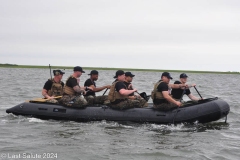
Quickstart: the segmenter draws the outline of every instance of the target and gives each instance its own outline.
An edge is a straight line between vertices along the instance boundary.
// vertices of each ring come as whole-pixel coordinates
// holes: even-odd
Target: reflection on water
[[[41,96],[41,90],[46,80],[50,77],[48,69],[16,69],[0,68],[0,74],[5,76],[0,76],[1,90],[0,95],[1,99],[0,108],[0,133],[1,137],[0,142],[0,152],[14,154],[28,152],[36,153],[51,152],[58,153],[58,159],[145,159],[229,159],[238,159],[240,155],[239,151],[240,145],[240,133],[239,124],[240,120],[239,116],[240,112],[239,106],[240,102],[238,95],[240,94],[238,80],[240,75],[204,74],[188,73],[189,79],[189,83],[196,83],[198,91],[205,98],[218,97],[228,102],[231,108],[226,124],[223,119],[216,122],[205,124],[196,123],[192,124],[163,125],[144,123],[142,124],[130,122],[117,122],[105,121],[81,123],[72,121],[67,121],[45,120],[29,117],[6,114],[5,110],[24,101]],[[161,72],[147,72],[135,71],[131,72],[136,75],[133,81],[133,85],[140,92],[144,92],[150,94],[154,84],[160,79]],[[99,71],[99,79],[96,86],[100,86],[112,83],[116,71]],[[80,85],[83,85],[85,80],[90,77],[85,73],[91,72],[88,69],[81,77]],[[65,70],[66,73],[63,78],[64,82],[73,70]],[[178,79],[180,73],[171,73],[174,79],[171,83]],[[191,88],[191,92],[196,96],[199,97],[198,93]],[[187,96],[183,100],[188,101]],[[104,90],[98,94],[103,94]]]

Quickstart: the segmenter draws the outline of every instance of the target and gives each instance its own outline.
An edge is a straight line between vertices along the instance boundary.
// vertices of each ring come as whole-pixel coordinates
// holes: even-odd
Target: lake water
[[[35,118],[14,115],[6,113],[6,109],[30,99],[40,97],[42,88],[47,79],[51,77],[48,69],[26,69],[0,68],[0,78],[1,90],[0,95],[1,99],[0,106],[0,159],[55,159],[64,160],[68,159],[75,160],[84,160],[89,159],[93,160],[108,159],[112,160],[125,159],[123,160],[170,159],[182,160],[191,159],[207,160],[214,159],[219,160],[232,159],[239,159],[240,155],[240,129],[239,125],[240,119],[240,101],[239,97],[240,93],[240,83],[238,82],[240,75],[214,74],[206,74],[188,73],[190,83],[196,83],[198,90],[203,98],[218,97],[228,102],[230,107],[227,123],[224,123],[224,119],[214,122],[206,124],[187,124],[171,125],[141,124],[129,122],[121,123],[109,121],[91,122],[83,123],[71,121],[43,120]],[[161,72],[150,72],[134,71],[135,76],[133,81],[133,85],[140,92],[144,91],[150,95],[154,83],[159,80],[161,76]],[[99,79],[96,86],[111,84],[116,71],[99,71]],[[80,85],[83,85],[88,76],[89,70],[86,70],[86,73],[82,75]],[[72,70],[65,70],[66,74],[64,75],[63,80],[65,82],[68,76],[72,74]],[[180,73],[171,73],[173,78],[172,83],[179,78]],[[195,96],[199,97],[195,90],[190,89]],[[99,92],[99,96],[104,92]],[[184,100],[189,100],[185,96]]]

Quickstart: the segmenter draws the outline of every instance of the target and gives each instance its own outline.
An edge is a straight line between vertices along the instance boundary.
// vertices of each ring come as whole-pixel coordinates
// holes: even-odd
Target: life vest
[[[67,78],[69,79],[66,80],[66,83],[63,90],[64,91],[64,95],[65,94],[73,96],[71,95],[77,95],[77,94],[72,87],[67,86],[67,83],[70,78],[75,78],[77,80],[75,77],[71,76]]]
[[[158,82],[154,85],[154,89],[151,94],[151,98],[153,99],[153,103],[156,99],[160,100],[164,100],[165,99],[161,91],[160,93],[157,89],[157,87],[164,81],[160,81]],[[169,89],[170,91],[170,88]]]
[[[50,90],[47,91],[49,92],[47,92],[49,96],[55,96],[53,97],[58,96],[62,96],[63,94],[63,88],[61,83],[63,82],[61,81],[58,83],[53,80],[55,79],[50,79],[48,80],[52,81],[52,86]]]
[[[118,92],[117,92],[115,88],[116,84],[117,83],[120,81],[115,81],[117,82],[114,82],[111,86],[108,96],[108,100],[109,98],[110,102],[114,102],[115,100],[122,99],[123,100],[128,98],[128,96],[124,95],[122,95]]]

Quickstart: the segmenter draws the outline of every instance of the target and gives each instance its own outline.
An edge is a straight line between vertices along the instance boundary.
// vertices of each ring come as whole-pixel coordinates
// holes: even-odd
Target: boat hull
[[[75,108],[67,107],[55,104],[43,103],[37,103],[25,102],[6,110],[7,113],[11,113],[17,115],[25,115],[45,119],[55,119],[79,121],[99,121],[103,120],[114,121],[128,121],[144,123],[145,122],[151,123],[166,124],[173,124],[188,122],[190,123],[198,121],[200,123],[205,123],[218,120],[228,115],[230,108],[226,101],[216,98],[205,102],[188,105],[169,111],[160,111],[153,108],[152,104],[149,104],[149,107],[145,108],[136,108],[121,110],[112,109],[106,105],[91,106],[84,108]]]

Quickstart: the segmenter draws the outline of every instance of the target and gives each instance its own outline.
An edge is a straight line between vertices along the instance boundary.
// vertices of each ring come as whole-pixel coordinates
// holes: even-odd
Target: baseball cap
[[[120,75],[121,75],[125,74],[123,70],[118,70],[117,72],[116,70],[116,75],[112,78],[116,78]]]
[[[87,75],[98,75],[98,71],[97,70],[93,70],[90,72],[91,73]]]
[[[184,73],[183,72],[180,76],[180,78],[187,78],[188,76]]]
[[[54,77],[56,75],[62,75],[66,73],[60,70],[53,70]]]
[[[134,75],[130,72],[125,72],[125,76],[135,77],[134,76],[136,75]]]
[[[165,76],[170,79],[173,79],[170,74],[169,72],[164,72],[163,71],[162,76]]]
[[[82,67],[78,66],[74,67],[73,71],[79,71],[83,73],[85,73],[85,71],[83,71]]]

